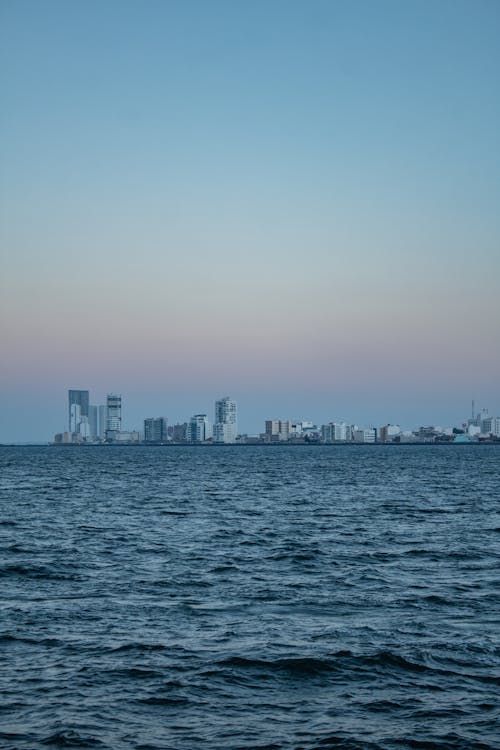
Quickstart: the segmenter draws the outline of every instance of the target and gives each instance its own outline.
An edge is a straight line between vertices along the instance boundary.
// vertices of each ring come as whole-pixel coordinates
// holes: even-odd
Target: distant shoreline
[[[359,447],[400,447],[423,446],[431,447],[470,446],[500,445],[500,440],[482,440],[484,441],[458,442],[449,441],[435,442],[424,441],[402,442],[376,442],[372,443],[352,442],[324,443],[317,442],[301,443],[288,442],[274,443],[167,443],[160,444],[150,443],[126,443],[122,444],[76,443],[59,444],[51,443],[0,443],[0,448],[52,448],[75,449],[105,449],[112,448],[129,449],[140,448],[157,449],[162,448],[166,449],[177,448],[202,448],[206,449],[215,448],[250,448],[279,449],[289,447],[295,448],[312,447],[334,448]]]

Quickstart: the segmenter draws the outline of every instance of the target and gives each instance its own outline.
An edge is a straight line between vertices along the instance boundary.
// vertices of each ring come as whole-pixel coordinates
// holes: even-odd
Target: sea
[[[0,457],[0,747],[10,750],[40,750],[48,748],[107,748],[114,750],[401,750],[407,749],[484,750],[500,747],[500,445],[419,445],[299,446],[1,447]]]

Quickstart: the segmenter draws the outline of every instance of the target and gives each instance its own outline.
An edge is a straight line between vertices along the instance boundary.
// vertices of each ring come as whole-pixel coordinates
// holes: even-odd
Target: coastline
[[[167,449],[176,448],[233,448],[244,449],[249,448],[280,449],[288,447],[298,448],[309,447],[338,448],[357,447],[400,447],[423,446],[431,447],[470,446],[500,445],[500,440],[484,440],[465,442],[443,441],[374,442],[372,443],[352,442],[323,443],[319,442],[284,442],[267,443],[259,442],[237,443],[170,443],[65,443],[0,443],[0,448],[43,448],[48,447],[52,448],[75,449],[81,448],[86,449],[96,448],[100,449],[117,448],[163,448]]]

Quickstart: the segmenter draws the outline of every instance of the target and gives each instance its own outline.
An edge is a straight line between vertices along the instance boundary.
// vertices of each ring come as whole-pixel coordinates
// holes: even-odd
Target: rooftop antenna
[[[472,401],[472,418],[474,421],[475,415],[475,409],[474,398]]]

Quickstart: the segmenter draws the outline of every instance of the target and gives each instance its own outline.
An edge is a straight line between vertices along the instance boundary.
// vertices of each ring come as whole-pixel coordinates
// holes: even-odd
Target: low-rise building
[[[131,430],[133,431],[124,430],[126,431],[118,431],[114,432],[113,443],[123,444],[128,443],[140,443],[140,433],[137,431]]]
[[[273,420],[265,420],[265,434],[268,442],[280,442],[289,440],[291,433],[292,424],[290,420],[271,419]]]
[[[172,428],[172,441],[176,443],[182,443],[187,442],[188,429],[188,425],[185,421],[184,423],[176,423]]]
[[[379,428],[378,435],[377,437],[379,442],[394,442],[395,439],[400,437],[401,433],[401,429],[399,425],[388,424]]]
[[[361,443],[375,443],[377,437],[376,428],[369,428],[359,429],[359,428],[354,430],[353,434],[353,438],[354,442]]]
[[[321,440],[326,443],[343,442],[347,442],[352,440],[351,426],[344,423],[331,422],[321,427]]]
[[[487,436],[500,437],[500,417],[490,417],[488,416],[483,419],[481,423],[481,433]]]

